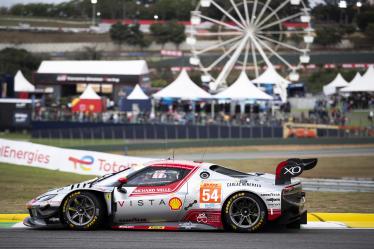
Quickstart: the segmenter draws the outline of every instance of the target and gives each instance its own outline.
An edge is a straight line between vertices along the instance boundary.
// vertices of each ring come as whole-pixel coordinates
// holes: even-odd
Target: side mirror
[[[119,192],[126,194],[127,192],[126,188],[124,186],[128,181],[128,179],[126,178],[122,178],[118,179],[118,181],[120,184],[117,189],[118,189]]]
[[[121,185],[123,185],[127,184],[128,180],[126,177],[122,177],[124,178],[119,178],[118,181]]]

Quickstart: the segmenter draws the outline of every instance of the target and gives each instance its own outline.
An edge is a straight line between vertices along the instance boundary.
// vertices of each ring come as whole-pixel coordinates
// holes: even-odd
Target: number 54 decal
[[[221,184],[219,183],[202,183],[200,186],[200,203],[221,203]]]

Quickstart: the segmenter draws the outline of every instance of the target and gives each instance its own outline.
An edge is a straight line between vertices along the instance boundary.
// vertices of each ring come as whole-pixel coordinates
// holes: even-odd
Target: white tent
[[[370,66],[366,73],[362,76],[360,80],[355,81],[354,84],[348,84],[350,85],[346,87],[342,89],[341,88],[341,92],[374,92],[374,67],[372,66]]]
[[[338,74],[333,81],[323,87],[323,91],[326,96],[335,94],[339,88],[342,88],[348,86],[348,82],[344,79],[340,73],[338,73]]]
[[[87,85],[86,89],[84,91],[79,98],[79,99],[92,100],[98,100],[102,98],[94,91],[94,90],[91,85]]]
[[[35,92],[35,86],[30,83],[24,76],[20,70],[16,73],[14,80],[14,91],[17,92]]]
[[[128,95],[127,99],[130,100],[148,100],[149,98],[144,92],[141,87],[137,84],[131,93]]]
[[[207,92],[194,83],[190,78],[185,70],[183,70],[174,82],[173,82],[152,96],[157,99],[166,98],[174,98],[187,100],[202,99],[210,99],[211,95]]]
[[[43,74],[86,74],[93,75],[91,74],[108,75],[143,75],[149,73],[148,67],[146,61],[142,60],[136,60],[132,61],[43,61],[38,69],[38,73]]]
[[[275,69],[274,67],[268,67],[266,71],[261,75],[257,78],[252,81],[253,82],[257,84],[271,84],[275,85],[274,88],[274,93],[279,95],[283,103],[287,101],[287,88],[290,83],[287,79],[283,78]]]
[[[230,87],[214,96],[215,97],[219,99],[243,100],[253,99],[266,100],[271,100],[274,98],[262,91],[253,84],[249,79],[246,73],[243,71],[240,75],[236,82],[231,85]]]

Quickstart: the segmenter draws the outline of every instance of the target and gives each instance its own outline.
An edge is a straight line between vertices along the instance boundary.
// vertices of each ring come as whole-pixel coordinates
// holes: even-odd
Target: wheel
[[[257,232],[263,229],[265,225],[267,220],[266,215],[267,213],[265,205],[259,197],[255,195],[250,193],[241,192],[235,194],[228,199],[223,208],[223,220],[226,228],[238,232]]]
[[[97,196],[92,193],[88,192],[73,192],[64,200],[63,205],[62,214],[63,220],[67,227],[71,229],[82,230],[93,230],[99,228],[103,223],[105,219],[105,207],[102,202]]]

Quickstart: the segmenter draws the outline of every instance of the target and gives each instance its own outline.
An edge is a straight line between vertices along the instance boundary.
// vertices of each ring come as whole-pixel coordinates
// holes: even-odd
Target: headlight
[[[57,195],[55,194],[51,194],[47,195],[43,195],[36,198],[36,200],[41,202],[43,201],[47,201],[55,197]]]

